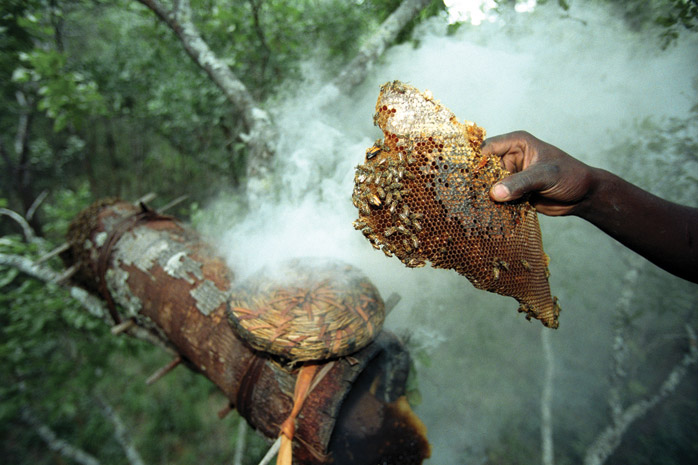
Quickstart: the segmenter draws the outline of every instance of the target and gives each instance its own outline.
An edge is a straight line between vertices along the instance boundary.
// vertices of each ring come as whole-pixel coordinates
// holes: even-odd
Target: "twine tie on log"
[[[293,408],[287,419],[283,423],[281,427],[281,444],[277,458],[277,465],[292,465],[292,442],[295,431],[295,420],[303,405],[308,395],[312,381],[318,368],[317,364],[306,363],[300,368],[294,389]]]

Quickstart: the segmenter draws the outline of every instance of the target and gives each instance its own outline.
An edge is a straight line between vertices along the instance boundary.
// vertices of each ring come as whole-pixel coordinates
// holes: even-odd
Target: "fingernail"
[[[495,200],[502,201],[506,200],[510,194],[509,190],[504,184],[498,183],[493,186],[492,191],[493,197]]]

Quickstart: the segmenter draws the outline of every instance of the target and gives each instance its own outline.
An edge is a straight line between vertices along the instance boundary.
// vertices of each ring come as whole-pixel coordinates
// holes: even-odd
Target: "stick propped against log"
[[[226,305],[233,283],[233,274],[222,259],[193,231],[173,218],[161,215],[143,206],[139,207],[113,199],[99,202],[82,212],[71,225],[68,239],[72,249],[64,256],[78,271],[73,279],[106,299],[115,324],[131,319],[139,326],[146,328],[173,349],[189,367],[201,373],[217,385],[243,417],[266,437],[276,439],[280,427],[291,411],[293,392],[298,369],[279,359],[253,349],[236,334],[226,318]],[[299,413],[293,444],[293,459],[298,464],[353,463],[419,463],[430,454],[423,425],[410,410],[403,398],[409,365],[409,355],[396,337],[383,330],[372,343],[350,357],[338,358],[309,395]],[[386,437],[386,433],[396,422],[405,426],[399,437]]]

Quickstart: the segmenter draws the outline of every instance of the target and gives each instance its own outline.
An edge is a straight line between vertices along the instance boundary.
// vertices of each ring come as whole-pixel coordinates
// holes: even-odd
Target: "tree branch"
[[[19,117],[18,126],[15,138],[14,149],[19,161],[18,163],[20,167],[26,164],[26,160],[28,152],[28,146],[27,142],[29,130],[30,116],[30,112],[28,111],[29,103],[24,95],[21,91],[16,91],[16,98],[21,110]]]
[[[68,290],[71,296],[75,300],[92,315],[105,321],[110,325],[114,324],[104,301],[83,289],[79,287],[71,285],[64,285],[61,281],[62,273],[55,271],[47,266],[39,264],[28,258],[18,255],[0,253],[0,265],[12,267],[29,276],[43,282],[53,284],[60,284]],[[129,335],[162,348],[168,352],[174,354],[174,350],[163,340],[142,327],[137,326],[132,328],[128,331]]]
[[[244,418],[240,417],[238,420],[237,436],[236,441],[236,446],[234,455],[233,460],[233,465],[242,465],[242,461],[244,457],[246,448],[247,428],[247,423]]]
[[[32,220],[34,215],[40,206],[48,195],[48,190],[43,190],[37,197],[31,205],[26,214],[27,220],[30,221]]]
[[[544,382],[541,400],[541,438],[542,460],[543,465],[554,465],[554,457],[552,415],[553,381],[554,369],[554,355],[552,349],[550,338],[550,330],[547,328],[541,328],[541,339],[545,362]]]
[[[180,0],[174,3],[173,11],[169,11],[157,0],[137,0],[155,13],[178,37],[186,52],[194,61],[197,65],[203,69],[224,94],[233,107],[239,111],[248,133],[242,137],[247,144],[250,152],[248,160],[247,173],[249,178],[266,178],[271,172],[271,164],[275,151],[276,133],[268,113],[255,101],[247,88],[232,71],[209,47],[202,37],[191,19],[191,9],[188,0]]]
[[[79,448],[72,445],[57,436],[54,431],[40,421],[27,406],[22,411],[21,417],[23,421],[33,427],[38,436],[48,445],[49,449],[68,459],[75,461],[82,465],[100,465],[100,462],[95,457]]]
[[[613,347],[613,369],[611,375],[611,384],[608,401],[611,414],[611,423],[601,432],[587,449],[583,465],[602,465],[620,444],[623,437],[632,423],[641,417],[662,400],[675,391],[677,386],[685,376],[688,368],[698,362],[698,346],[693,328],[686,326],[689,343],[689,350],[684,356],[672,369],[656,393],[641,400],[627,407],[623,406],[621,390],[625,383],[626,375],[625,364],[628,353],[626,338],[632,315],[631,309],[641,264],[640,259],[632,257],[622,282],[622,292],[616,304],[616,317]]]
[[[679,362],[675,365],[658,390],[654,395],[641,400],[614,415],[613,423],[604,429],[588,449],[584,461],[584,465],[602,465],[620,444],[623,436],[632,423],[644,415],[652,408],[675,391],[677,387],[685,376],[689,368],[698,363],[698,343],[694,329],[687,324],[686,328],[689,342],[689,350]]]
[[[114,434],[115,438],[122,448],[130,465],[145,465],[140,455],[136,449],[126,427],[119,416],[107,402],[105,399],[100,396],[95,396],[95,399],[104,415],[114,426]]]
[[[34,231],[24,217],[12,210],[4,208],[0,208],[0,215],[4,215],[9,217],[19,224],[22,229],[25,239],[27,243],[36,243],[40,242],[40,241],[35,234]]]
[[[267,43],[263,28],[262,29],[260,18],[261,0],[248,0],[252,13],[254,30],[262,47],[262,55],[260,75],[264,77],[266,73],[267,66],[271,57],[272,52]]]
[[[367,41],[360,50],[358,54],[340,73],[333,81],[333,85],[340,89],[352,89],[363,82],[373,65],[389,45],[393,43],[402,29],[421,11],[429,4],[432,0],[404,0],[396,10],[382,23],[378,29]]]

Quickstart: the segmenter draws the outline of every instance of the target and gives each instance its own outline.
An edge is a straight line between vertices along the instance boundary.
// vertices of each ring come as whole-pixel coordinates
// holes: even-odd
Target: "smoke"
[[[372,117],[380,83],[397,79],[429,91],[460,118],[474,121],[491,135],[523,128],[593,166],[614,168],[612,147],[633,137],[637,122],[646,118],[687,117],[696,100],[698,49],[695,37],[681,37],[677,44],[662,52],[652,34],[630,32],[619,19],[599,7],[582,4],[565,13],[555,5],[473,26],[464,26],[450,36],[442,20],[429,22],[414,33],[419,45],[405,44],[391,48],[365,84],[351,94],[312,82],[276,107],[275,120],[280,130],[277,185],[268,199],[243,216],[233,214],[224,234],[211,224],[203,230],[219,237],[233,270],[240,279],[267,265],[300,256],[330,257],[348,262],[365,272],[385,297],[396,291],[403,299],[389,316],[385,327],[400,334],[409,332],[423,402],[415,409],[429,429],[434,464],[478,463],[503,436],[516,438],[536,453],[540,442],[537,433],[543,370],[539,322],[529,323],[516,310],[516,301],[474,289],[464,278],[449,270],[411,269],[377,251],[351,226],[358,213],[351,203],[354,166],[362,162],[365,150],[382,134],[373,126]],[[579,218],[541,218],[544,246],[551,259],[551,288],[562,304],[561,326],[551,337],[556,363],[553,413],[555,431],[572,431],[578,443],[588,444],[607,420],[604,400],[611,354],[613,310],[626,264],[626,250]],[[682,300],[684,307],[695,307],[695,287],[644,265],[666,285],[694,296]],[[623,167],[622,177],[643,170],[641,152],[631,166]],[[228,211],[234,200],[222,199],[210,211]]]

